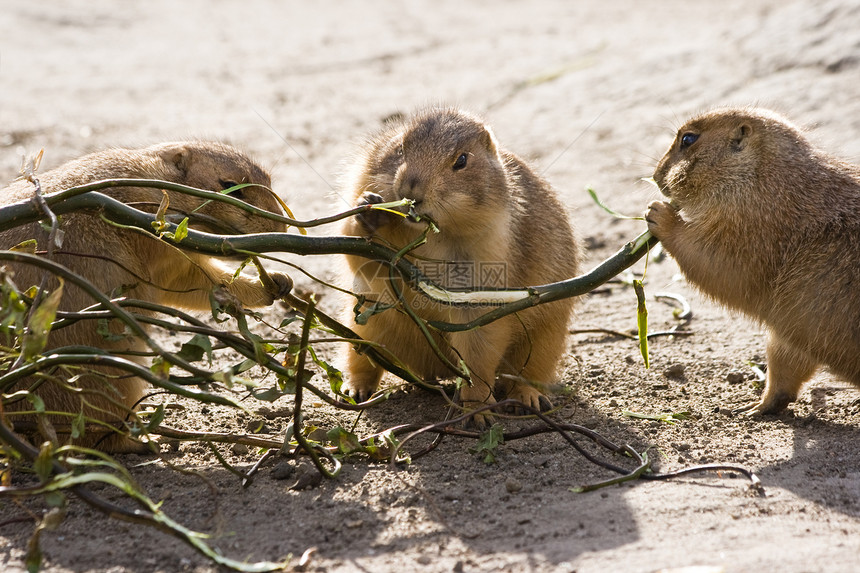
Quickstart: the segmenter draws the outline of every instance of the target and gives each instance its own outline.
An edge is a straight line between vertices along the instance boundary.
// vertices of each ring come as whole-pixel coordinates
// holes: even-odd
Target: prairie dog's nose
[[[415,200],[421,200],[425,193],[425,187],[421,177],[413,173],[404,173],[402,179],[401,177],[397,189],[398,197]]]

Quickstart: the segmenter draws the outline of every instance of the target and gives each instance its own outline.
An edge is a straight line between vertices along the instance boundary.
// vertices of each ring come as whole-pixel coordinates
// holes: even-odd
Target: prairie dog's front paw
[[[356,385],[352,380],[346,380],[341,388],[342,393],[352,399],[357,403],[361,403],[370,400],[376,390],[376,385],[366,384],[360,384]],[[345,401],[342,397],[338,397],[339,401]]]
[[[244,304],[251,306],[268,306],[272,304],[277,300],[281,300],[292,290],[293,282],[289,276],[283,273],[277,272],[271,272],[259,278],[262,285],[262,290],[259,294],[259,301],[252,301],[240,294],[239,295]]]
[[[536,388],[526,383],[517,383],[508,394],[507,398],[519,401],[532,410],[528,410],[519,406],[512,408],[513,412],[517,415],[529,415],[532,411],[549,412],[553,407],[551,400]]]
[[[479,409],[484,406],[495,404],[496,400],[493,394],[493,389],[485,384],[478,382],[474,382],[469,385],[464,384],[460,389],[459,394],[459,401],[464,413]],[[492,425],[494,417],[492,410],[486,409],[473,414],[463,422],[463,426],[468,429],[474,429],[483,432]]]
[[[376,210],[369,210],[356,216],[357,219],[368,232],[372,234],[374,231],[388,222],[390,215],[382,211]],[[365,192],[360,197],[356,207],[384,203],[385,199],[379,194],[372,192]]]
[[[281,299],[285,296],[290,293],[293,287],[293,282],[290,276],[283,273],[274,272],[269,274],[273,284],[267,286],[275,300]]]
[[[666,236],[670,236],[675,228],[683,222],[676,208],[666,202],[660,201],[654,201],[649,204],[645,217],[650,232],[659,239],[663,241]]]

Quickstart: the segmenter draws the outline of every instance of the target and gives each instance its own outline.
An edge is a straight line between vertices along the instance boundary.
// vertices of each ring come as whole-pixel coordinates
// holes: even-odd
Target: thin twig
[[[314,317],[315,302],[312,300],[307,303],[306,313],[302,330],[299,353],[296,360],[295,377],[296,390],[294,408],[294,435],[299,445],[311,458],[318,471],[323,475],[330,478],[335,477],[341,469],[340,462],[326,452],[322,452],[335,464],[335,468],[332,472],[326,468],[321,461],[316,447],[311,444],[302,434],[303,423],[301,406],[305,384],[303,378],[305,361],[308,349],[308,342],[310,327]]]
[[[693,314],[690,306],[685,297],[675,293],[662,292],[653,294],[656,300],[671,300],[679,304],[681,308],[676,308],[673,313],[676,318],[680,320],[687,321],[691,319]]]
[[[635,335],[616,330],[600,328],[594,328],[590,329],[575,329],[569,330],[569,334],[592,334],[601,333],[633,340],[637,340],[639,338]],[[686,336],[693,335],[694,331],[687,331],[675,330],[674,327],[672,329],[664,331],[650,332],[646,335],[649,339],[658,337],[679,335],[680,336]]]

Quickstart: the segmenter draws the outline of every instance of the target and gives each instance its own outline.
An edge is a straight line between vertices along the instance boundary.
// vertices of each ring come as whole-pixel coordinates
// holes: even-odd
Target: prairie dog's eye
[[[229,192],[229,196],[242,201],[246,201],[246,197],[244,188],[240,189],[237,189]],[[225,180],[219,179],[219,183],[222,187],[222,191],[226,191],[240,184],[232,180]]]
[[[685,149],[689,147],[695,143],[699,137],[699,135],[691,132],[687,132],[682,135],[680,139],[680,149]]]
[[[456,171],[460,170],[466,167],[468,156],[466,153],[461,153],[458,157],[453,166],[453,170]]]

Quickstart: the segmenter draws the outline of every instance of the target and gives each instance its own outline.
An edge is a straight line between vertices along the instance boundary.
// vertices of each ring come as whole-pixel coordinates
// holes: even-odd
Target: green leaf
[[[188,224],[189,220],[186,216],[178,225],[176,230],[172,234],[171,238],[176,242],[180,242],[187,237],[188,233]]]
[[[282,393],[287,394],[295,394],[297,389],[295,377],[293,376],[288,376],[281,374],[277,374],[277,379],[279,387]]]
[[[179,358],[192,363],[201,360],[206,353],[204,348],[202,346],[191,344],[186,342],[182,344],[181,348],[176,354]]]
[[[0,283],[0,317],[0,331],[6,332],[7,336],[11,334],[18,336],[23,331],[23,327],[28,307],[19,293],[10,282],[6,281]]]
[[[42,482],[47,482],[51,476],[53,467],[52,465],[53,459],[53,445],[47,441],[41,445],[40,450],[33,464],[33,469]]]
[[[171,363],[160,356],[156,356],[153,360],[152,364],[150,367],[150,371],[157,376],[162,377],[168,377],[170,369],[172,365]]]
[[[245,258],[232,275],[232,279],[234,280],[239,277],[239,276],[246,266],[254,260],[250,257],[247,258]]]
[[[356,323],[360,325],[365,325],[371,316],[381,313],[396,306],[392,304],[386,304],[379,302],[374,302],[365,309],[361,311],[362,303],[360,302],[354,307],[355,319]]]
[[[357,435],[344,429],[338,425],[327,432],[327,438],[331,443],[337,447],[339,452],[345,455],[360,452],[364,452],[365,448],[361,446],[360,441]]]
[[[267,352],[271,345],[265,344],[260,336],[251,332],[248,326],[246,318],[244,314],[238,314],[236,317],[236,323],[239,331],[245,339],[249,341],[253,346],[255,357],[255,363],[263,365],[267,363],[269,356]]]
[[[304,369],[302,373],[302,377],[301,380],[303,384],[307,384],[311,380],[315,374],[312,370]],[[290,375],[291,373],[295,379],[296,372],[293,369],[289,369]]]
[[[25,558],[25,564],[29,573],[36,573],[40,570],[43,556],[40,546],[40,538],[42,527],[38,526],[28,542],[26,555]]]
[[[66,496],[62,492],[58,491],[53,491],[45,494],[45,499],[46,503],[49,507],[56,508],[61,508],[65,506],[66,502]]]
[[[86,419],[82,409],[72,420],[71,425],[71,437],[75,439],[82,437],[85,433]]]
[[[481,434],[475,447],[469,449],[470,453],[480,454],[484,455],[484,463],[489,465],[496,462],[495,453],[498,446],[504,443],[504,429],[502,425],[495,423],[488,430]]]
[[[288,317],[283,319],[280,324],[278,328],[283,328],[290,325],[291,324],[296,321],[301,317],[295,316],[290,316]]]
[[[159,404],[151,415],[149,421],[146,425],[146,429],[148,432],[155,431],[164,419],[165,415],[164,404]]]
[[[601,201],[598,197],[596,191],[591,187],[589,186],[585,188],[593,200],[598,206],[611,215],[616,218],[622,219],[637,220],[644,220],[644,216],[627,216],[619,213],[608,206]]]
[[[211,315],[214,321],[220,324],[226,322],[231,318],[228,316],[221,319],[221,315],[227,311],[222,304],[218,300],[215,296],[215,289],[209,291],[209,298]]]
[[[390,451],[393,452],[397,451],[400,456],[397,461],[401,463],[411,463],[411,456],[407,453],[403,453],[400,449],[401,442],[399,440],[391,429],[382,432],[382,438]]]
[[[27,400],[32,404],[35,411],[40,414],[45,412],[46,408],[44,402],[40,396],[31,392],[27,394]]]
[[[47,343],[49,333],[62,297],[64,282],[60,278],[58,287],[46,297],[33,312],[29,321],[27,331],[22,340],[22,352],[25,361],[29,361],[41,354]]]
[[[233,376],[232,369],[228,368],[217,372],[212,373],[211,377],[212,381],[224,383],[228,388],[232,388],[233,382]]]
[[[321,358],[319,358],[313,348],[309,347],[308,350],[312,359],[324,372],[329,379],[330,387],[335,394],[343,396],[341,389],[344,381],[342,372]]]
[[[645,367],[650,368],[647,333],[647,312],[644,288],[642,281],[638,279],[633,279],[633,286],[637,299],[637,323],[640,352],[644,360]]]
[[[252,394],[256,399],[268,402],[273,402],[275,401],[284,395],[284,392],[275,387],[271,387],[265,390],[253,390]]]
[[[237,374],[245,372],[249,370],[258,364],[257,360],[251,359],[245,359],[234,368],[234,374]]]
[[[188,341],[183,343],[177,355],[185,360],[189,362],[195,362],[201,360],[205,354],[210,365],[212,364],[212,353],[213,351],[211,341],[208,336],[200,334],[196,334]]]

